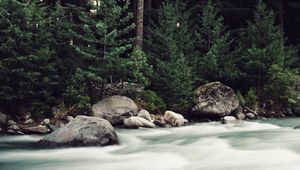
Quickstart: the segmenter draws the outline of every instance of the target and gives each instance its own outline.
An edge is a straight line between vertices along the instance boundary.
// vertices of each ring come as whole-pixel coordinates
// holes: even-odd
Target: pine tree
[[[103,0],[98,7],[95,14],[93,21],[90,26],[90,29],[95,33],[96,41],[95,46],[97,50],[97,54],[98,62],[102,64],[99,72],[104,81],[110,82],[125,80],[128,76],[130,74],[127,68],[128,60],[129,56],[127,55],[133,48],[134,37],[129,34],[134,30],[135,26],[133,22],[133,14],[129,11],[128,6],[129,6],[128,2],[123,3],[113,0]]]
[[[194,58],[193,53],[193,47],[192,35],[189,31],[189,25],[187,22],[188,15],[185,11],[185,4],[177,2],[177,3],[168,2],[163,4],[158,10],[158,22],[150,28],[151,33],[147,38],[148,44],[148,50],[147,52],[151,59],[154,66],[154,72],[152,80],[152,88],[157,90],[167,104],[168,108],[180,111],[186,111],[190,104],[191,104],[192,92],[194,80],[190,61]],[[158,47],[157,49],[153,48],[150,49],[149,47]]]
[[[90,29],[90,20],[92,20],[90,11],[89,11],[86,5],[80,6],[69,4],[63,6],[59,3],[56,3],[51,9],[50,16],[49,31],[54,35],[51,44],[56,50],[58,58],[57,62],[60,62],[59,72],[61,77],[60,85],[63,96],[60,96],[67,105],[74,108],[75,113],[83,114],[90,112],[92,100],[91,97],[91,92],[94,84],[102,81],[97,68],[101,68],[101,63],[99,63],[96,54],[97,50],[95,45],[96,41],[93,30]]]
[[[201,15],[197,36],[197,42],[199,53],[198,64],[197,69],[198,75],[201,75],[204,80],[211,81],[222,81],[225,83],[232,83],[236,78],[238,74],[238,70],[236,69],[234,56],[230,53],[230,46],[229,33],[227,32],[223,23],[223,17],[219,16],[218,11],[215,5],[213,0],[208,0],[202,8],[202,17]]]
[[[45,13],[42,8],[38,7],[34,0],[25,2],[17,0],[4,0],[0,2],[0,17],[1,22],[0,29],[0,80],[1,84],[0,91],[0,99],[2,104],[6,105],[5,109],[10,106],[18,109],[23,108],[27,109],[30,111],[42,113],[42,112],[47,111],[54,102],[53,94],[58,82],[57,83],[58,77],[56,74],[55,64],[53,61],[53,51],[49,48],[48,39],[52,35],[45,31],[46,26],[44,20]]]
[[[258,87],[257,88],[259,94],[263,84],[267,79],[267,73],[270,67],[275,64],[282,67],[284,63],[285,52],[279,28],[275,25],[275,21],[273,11],[267,10],[265,5],[261,1],[257,4],[254,20],[248,24],[248,26],[244,32],[242,32],[240,46],[241,54],[239,65],[242,72],[244,76],[241,78],[246,82],[246,86]]]

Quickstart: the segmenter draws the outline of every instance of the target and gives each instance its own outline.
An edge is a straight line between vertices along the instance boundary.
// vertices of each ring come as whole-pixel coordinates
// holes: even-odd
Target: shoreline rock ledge
[[[198,88],[195,92],[197,96],[197,99],[196,104],[192,109],[194,117],[195,116],[201,118],[209,117],[210,118],[220,118],[225,116],[229,116],[233,111],[237,109],[239,105],[239,101],[237,96],[233,89],[225,85],[220,82],[211,82],[213,83],[206,84]]]
[[[37,142],[40,146],[61,147],[67,147],[88,146],[104,146],[109,145],[118,144],[118,138],[116,133],[112,125],[106,120],[101,118],[95,117],[90,117],[80,115],[74,118],[74,119],[64,126],[56,130],[52,133],[46,136]]]

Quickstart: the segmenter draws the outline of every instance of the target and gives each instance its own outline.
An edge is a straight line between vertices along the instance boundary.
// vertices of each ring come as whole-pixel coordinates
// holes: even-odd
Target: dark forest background
[[[237,92],[241,105],[256,109],[283,110],[291,107],[295,113],[299,113],[300,107],[299,87],[300,11],[300,0],[176,0],[172,1],[150,0],[119,1],[111,0],[88,1],[84,0],[1,0],[0,5],[0,111],[16,115],[26,112],[30,112],[37,117],[42,117],[51,114],[51,108],[58,106],[68,109],[74,114],[89,114],[91,105],[103,97],[103,89],[108,84],[115,84],[127,82],[142,85],[146,89],[140,94],[134,94],[129,91],[127,95],[137,101],[141,106],[153,112],[159,113],[166,108],[185,113],[189,112],[194,100],[193,91],[198,87],[208,82],[219,81],[231,87]]]

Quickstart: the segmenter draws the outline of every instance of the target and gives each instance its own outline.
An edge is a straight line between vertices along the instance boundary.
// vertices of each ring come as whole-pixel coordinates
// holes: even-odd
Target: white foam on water
[[[95,147],[83,148],[28,150],[24,149],[20,150],[8,150],[0,153],[0,163],[13,161],[14,164],[20,164],[20,169],[25,170],[57,170],[92,170],[96,169],[107,170],[299,170],[300,164],[300,156],[296,149],[300,147],[300,143],[298,144],[300,133],[290,128],[283,128],[273,124],[252,122],[246,122],[236,125],[224,125],[215,122],[211,123],[206,123],[177,128],[150,129],[130,130],[117,130],[120,141],[120,145],[111,146],[100,148]],[[13,169],[10,165],[6,163],[4,170]],[[24,136],[23,140],[39,139]]]

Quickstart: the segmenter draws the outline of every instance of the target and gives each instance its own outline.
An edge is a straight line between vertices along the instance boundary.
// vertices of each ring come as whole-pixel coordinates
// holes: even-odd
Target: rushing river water
[[[271,120],[255,122],[246,122],[236,125],[222,125],[217,122],[196,124],[179,128],[147,129],[130,130],[122,129],[117,130],[120,141],[120,145],[101,148],[92,147],[88,148],[43,149],[39,148],[35,148],[33,142],[38,140],[43,136],[6,136],[0,137],[0,169],[3,170],[109,170],[217,170],[300,170],[300,130],[294,130],[293,127],[300,124],[300,119],[286,119],[284,120]]]

